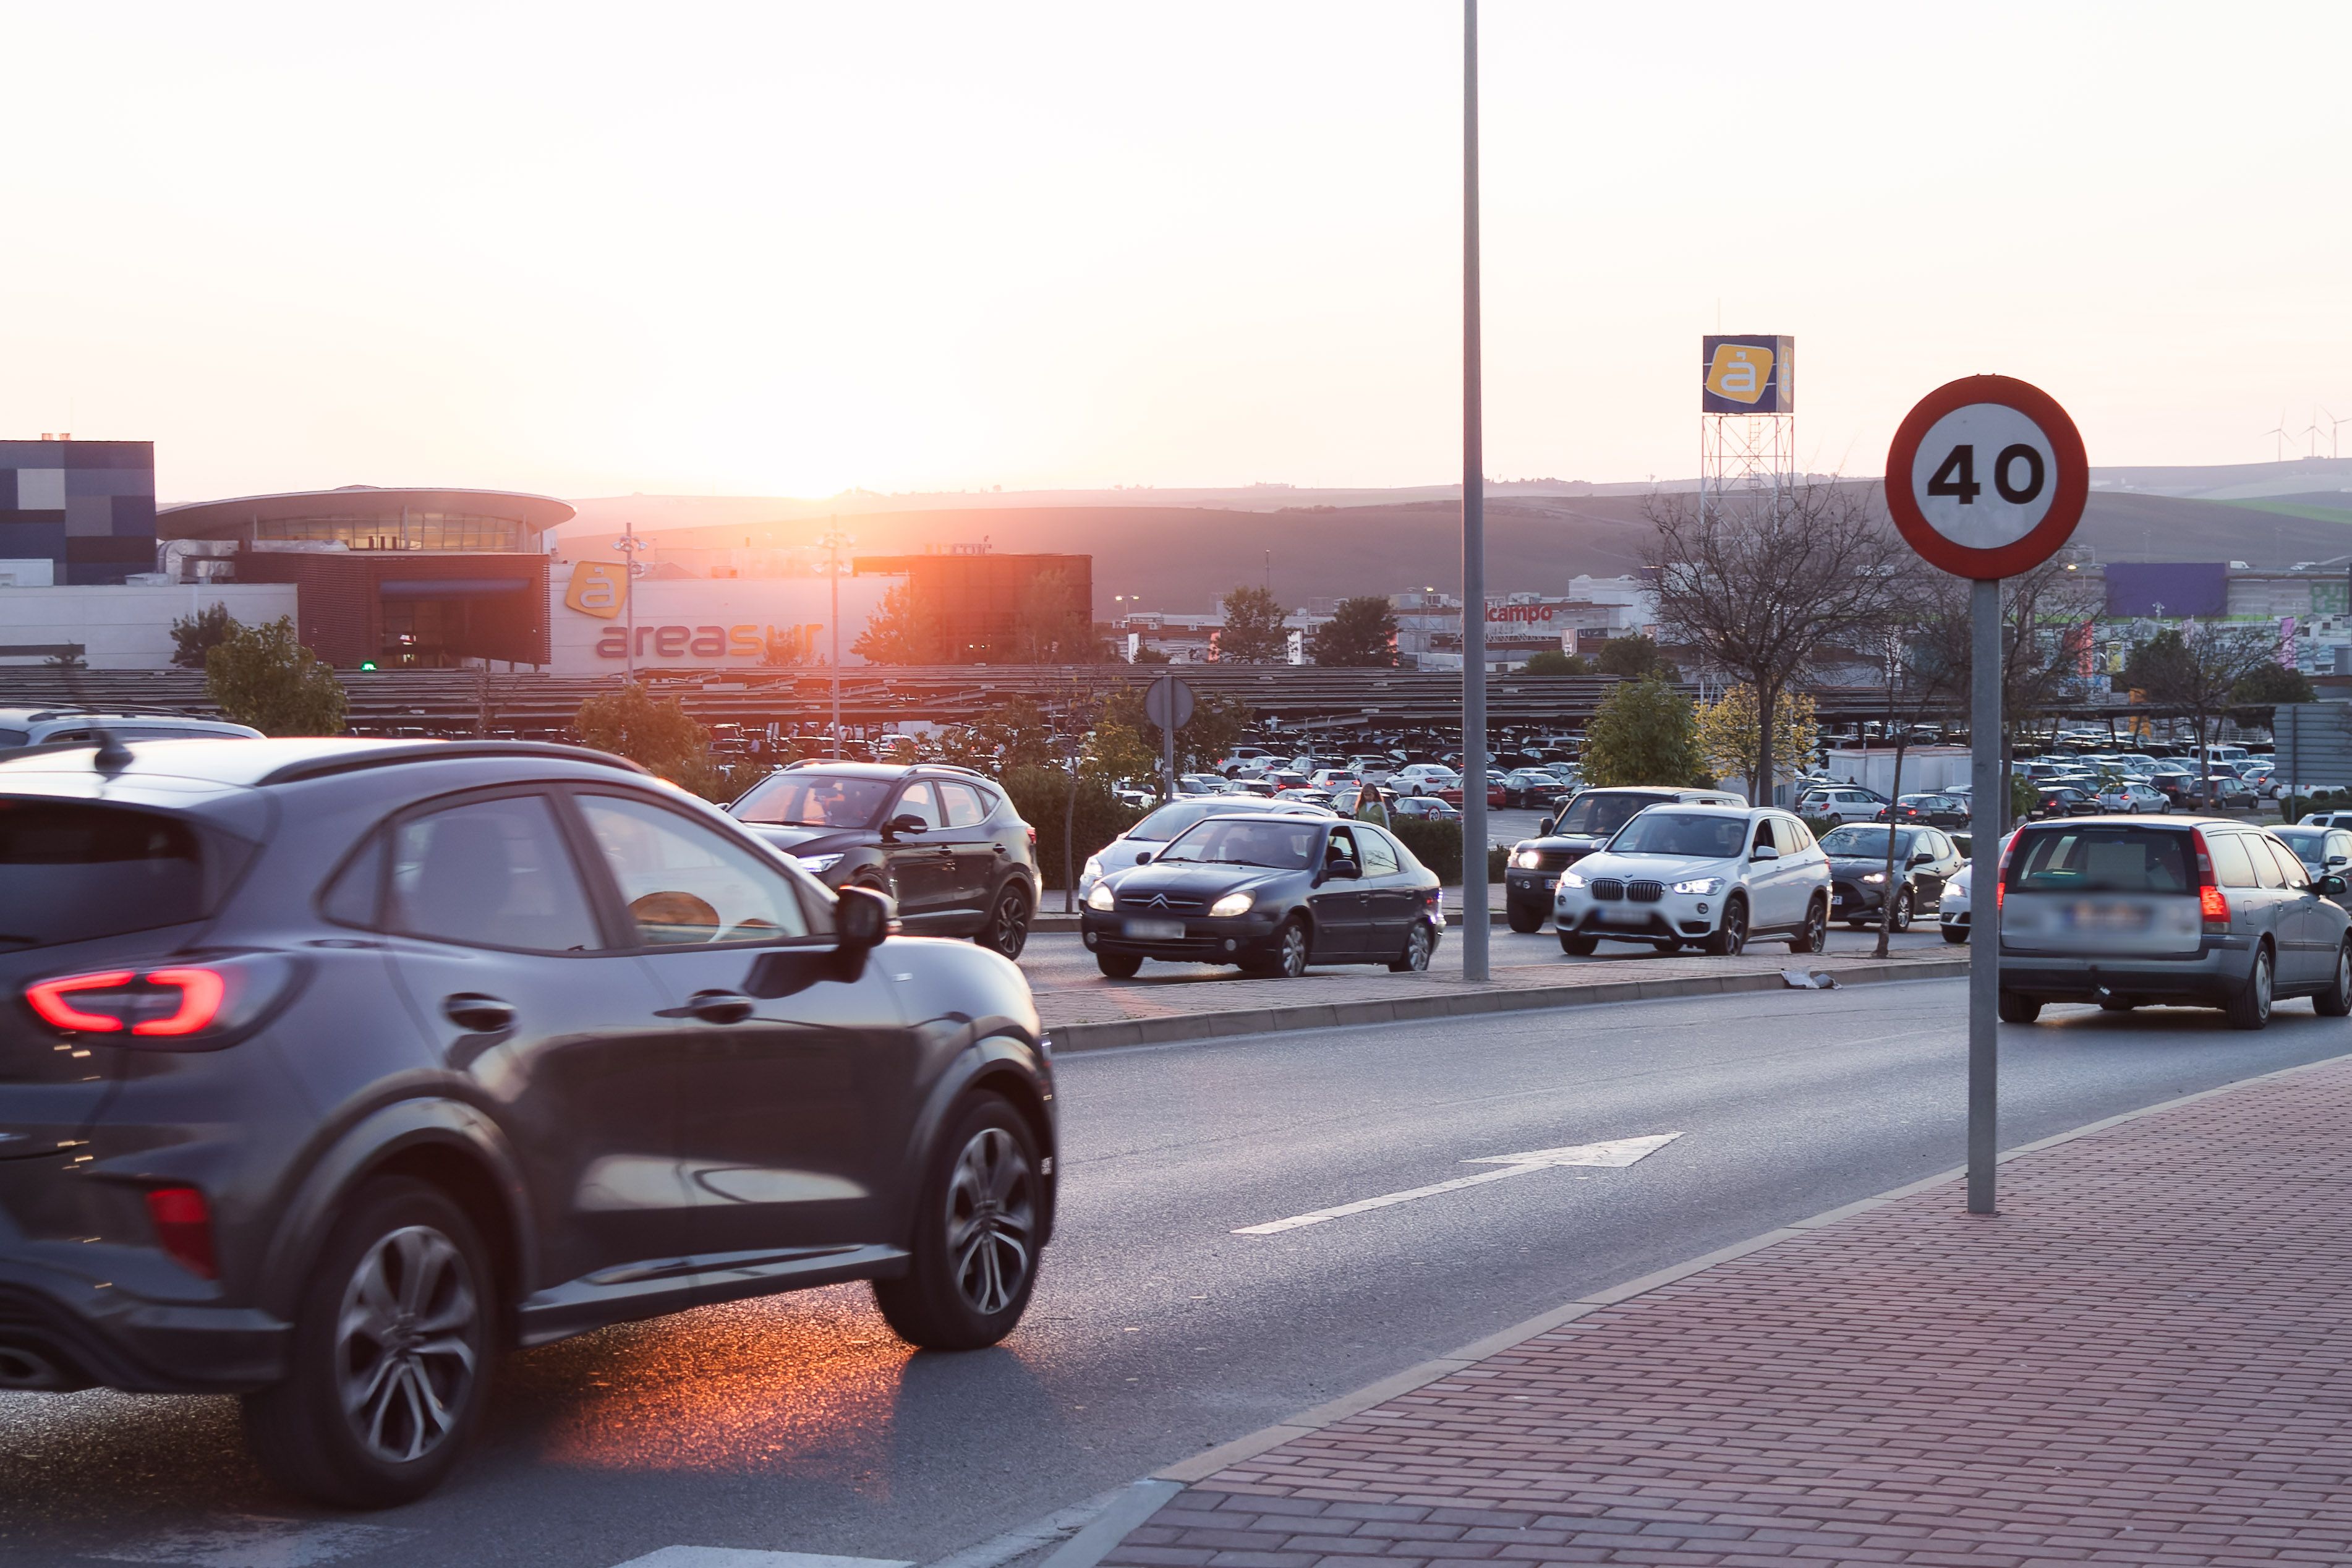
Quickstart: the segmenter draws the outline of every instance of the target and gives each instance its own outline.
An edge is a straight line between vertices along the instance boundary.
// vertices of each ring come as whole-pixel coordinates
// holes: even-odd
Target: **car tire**
[[[436,1186],[411,1177],[384,1177],[367,1184],[343,1206],[300,1292],[284,1380],[243,1397],[243,1424],[249,1449],[267,1476],[287,1489],[334,1506],[372,1510],[412,1501],[433,1490],[454,1467],[487,1402],[499,1308],[488,1253],[466,1213]]]
[[[998,1342],[1019,1322],[1034,1289],[1045,1204],[1038,1152],[1031,1128],[1009,1102],[993,1094],[982,1094],[963,1107],[933,1149],[916,1201],[908,1270],[899,1279],[874,1281],[874,1298],[887,1324],[905,1342],[929,1350],[973,1350]]]
[[[1304,974],[1311,956],[1311,936],[1305,923],[1296,915],[1283,922],[1273,936],[1270,952],[1244,965],[1246,972],[1259,978],[1280,979],[1298,978]]]
[[[1098,968],[1103,974],[1113,979],[1130,979],[1139,973],[1143,960],[1140,955],[1114,953],[1099,952],[1096,954]]]
[[[2037,1020],[2042,1008],[2041,1003],[2016,993],[2002,990],[1998,995],[1997,1011],[2000,1022],[2014,1024],[2032,1024]]]
[[[2225,1016],[2233,1028],[2253,1031],[2263,1029],[2269,1021],[2274,1000],[2274,959],[2267,943],[2258,947],[2247,982],[2225,1003]]]
[[[1540,910],[1529,910],[1517,905],[1510,905],[1506,908],[1508,928],[1515,933],[1529,934],[1541,931],[1545,917]]]
[[[982,931],[972,940],[1010,961],[1017,961],[1025,947],[1031,919],[1030,897],[1021,879],[1017,876],[1009,879],[998,892]]]
[[[1390,962],[1388,967],[1393,973],[1426,972],[1435,947],[1435,939],[1430,925],[1417,921],[1409,930],[1402,951],[1399,957]]]
[[[1965,944],[1969,940],[1969,928],[1963,927],[1946,926],[1941,928],[1943,939],[1948,944],[1958,945]]]
[[[1717,929],[1709,934],[1702,945],[1704,952],[1714,956],[1737,956],[1744,951],[1748,934],[1748,912],[1744,899],[1735,896],[1727,900]]]
[[[1913,918],[1913,895],[1910,888],[1906,887],[1898,891],[1889,919],[1890,930],[1898,932],[1907,932]]]
[[[2334,979],[2329,988],[2315,994],[2313,1000],[2315,1011],[2323,1016],[2342,1017],[2352,1014],[2352,942],[2340,947]]]
[[[1592,936],[1577,934],[1562,930],[1558,935],[1563,953],[1571,956],[1584,957],[1592,955],[1597,950],[1598,939]]]
[[[1819,954],[1826,949],[1827,910],[1823,901],[1816,898],[1809,903],[1805,927],[1801,936],[1789,940],[1789,951],[1793,954]]]

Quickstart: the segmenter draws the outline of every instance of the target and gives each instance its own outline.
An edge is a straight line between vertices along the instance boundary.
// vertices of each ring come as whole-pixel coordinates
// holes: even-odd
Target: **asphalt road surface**
[[[593,1335],[510,1358],[480,1447],[445,1491],[412,1508],[361,1517],[320,1513],[268,1490],[239,1450],[232,1400],[0,1395],[0,1560],[16,1566],[95,1560],[229,1568],[512,1564],[605,1568],[676,1543],[930,1562],[1588,1292],[1959,1163],[1963,1142],[1965,991],[1951,981],[1592,1007],[1085,1054],[1064,1059],[1066,1210],[1029,1320],[1003,1348],[963,1355],[912,1355],[889,1335],[860,1287],[718,1308]],[[2005,1030],[2004,1142],[2021,1142],[2178,1094],[2352,1049],[2352,1026],[2293,1003],[2260,1035],[2227,1031],[2211,1012],[2050,1009],[2041,1026]],[[1236,1231],[1506,1167],[1465,1161],[1669,1133],[1681,1134],[1626,1168],[1538,1168],[1269,1235]]]

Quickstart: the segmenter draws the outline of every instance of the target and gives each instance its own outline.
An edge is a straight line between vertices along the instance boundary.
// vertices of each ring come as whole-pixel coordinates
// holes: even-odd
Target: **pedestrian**
[[[1353,816],[1356,820],[1376,823],[1385,828],[1391,826],[1390,816],[1379,785],[1367,782],[1361,785]]]

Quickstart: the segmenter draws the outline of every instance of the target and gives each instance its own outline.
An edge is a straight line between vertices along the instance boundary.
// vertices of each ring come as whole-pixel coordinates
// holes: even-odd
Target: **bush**
[[[2283,797],[2280,803],[2283,825],[2292,825],[2301,820],[2304,816],[2315,811],[2345,809],[2352,806],[2352,789],[2323,789],[2313,791],[2309,795],[2294,795]]]
[[[1801,820],[1816,839],[1823,837],[1831,831],[1843,825],[1840,818],[1826,816],[1801,816]]]
[[[1063,858],[1064,818],[1069,808],[1070,775],[1056,767],[1029,766],[1008,770],[1000,780],[1022,817],[1035,830],[1037,860],[1043,887],[1048,890],[1074,886],[1075,880]],[[1082,778],[1078,785],[1070,847],[1078,866],[1147,814],[1144,810],[1121,804],[1098,779]]]
[[[207,693],[226,719],[249,725],[270,736],[331,736],[343,732],[346,694],[332,670],[299,642],[292,618],[282,616],[273,622],[248,627],[229,619],[226,634],[205,653]]]
[[[1459,885],[1463,880],[1464,863],[1462,828],[1458,823],[1411,817],[1392,818],[1391,828],[1398,839],[1445,885]],[[1486,879],[1489,884],[1503,881],[1508,849],[1490,846]]]

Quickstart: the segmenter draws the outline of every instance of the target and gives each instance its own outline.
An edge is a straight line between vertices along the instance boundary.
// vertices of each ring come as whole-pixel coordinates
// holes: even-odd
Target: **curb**
[[[1154,1472],[1149,1479],[1192,1484],[1297,1436],[1310,1433],[1440,1379],[1593,1311],[1643,1295],[1713,1267],[1928,1190],[1965,1179],[1963,1165],[1798,1220],[1646,1275],[1591,1293],[1435,1358]],[[2250,1077],[2099,1120],[2001,1152],[1996,1162],[1999,1165],[2155,1114],[2228,1094],[2268,1081],[2342,1063],[2341,1055]],[[1057,1563],[1056,1568],[1090,1568],[1099,1558]]]
[[[1054,1052],[1059,1054],[1292,1030],[1348,1026],[1534,1010],[1783,989],[1778,970],[1731,974],[1540,986],[1349,1002],[1293,1005],[1049,1026],[1045,1032]],[[1832,972],[1840,984],[1966,977],[1969,963],[1965,958],[1874,962]]]

